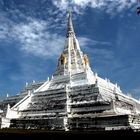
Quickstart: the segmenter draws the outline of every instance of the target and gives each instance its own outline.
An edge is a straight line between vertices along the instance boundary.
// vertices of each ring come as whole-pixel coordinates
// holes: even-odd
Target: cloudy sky
[[[126,93],[131,93],[133,97],[140,99],[140,15],[136,15],[136,7],[140,4],[135,0],[0,0],[0,96],[3,97],[8,93],[10,95],[16,95],[24,87],[26,82],[39,81],[45,80],[53,74],[57,64],[57,60],[63,48],[66,34],[67,18],[68,17],[67,13],[68,9],[72,9],[73,17],[73,21],[75,32],[80,44],[82,51],[88,53],[92,70],[98,73],[98,75],[104,78],[109,78],[114,83],[118,83],[123,91]]]

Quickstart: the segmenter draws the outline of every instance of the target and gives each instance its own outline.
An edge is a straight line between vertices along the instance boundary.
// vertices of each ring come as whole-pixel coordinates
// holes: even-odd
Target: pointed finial
[[[114,91],[113,91],[116,95],[117,89],[117,88],[118,87],[114,86]]]
[[[47,81],[49,81],[49,77],[48,76]]]
[[[98,87],[98,79],[96,79],[95,82],[95,87]]]
[[[28,95],[32,94],[31,93],[30,89],[29,91],[28,89]]]
[[[71,10],[70,7],[67,11],[70,16],[71,14]]]
[[[9,94],[7,92],[7,97],[9,97]]]
[[[74,32],[73,30],[72,17],[71,11],[69,10],[68,25],[68,30]]]
[[[97,71],[95,74],[95,79],[99,78],[98,77]]]
[[[68,12],[68,18],[72,17],[72,10],[70,8],[66,11]]]
[[[7,106],[8,110],[10,107],[9,103]]]
[[[26,82],[25,84],[26,88],[28,86],[28,82]]]
[[[68,26],[67,37],[68,37],[74,34],[74,31],[72,21],[72,16],[70,8],[68,11]]]

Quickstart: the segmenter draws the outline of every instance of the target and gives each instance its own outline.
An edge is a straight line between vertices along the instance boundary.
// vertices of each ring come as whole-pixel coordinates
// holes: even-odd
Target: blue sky
[[[140,98],[140,35],[140,17],[136,13],[136,7],[140,4],[135,0],[0,0],[0,96],[3,97],[8,93],[10,95],[15,95],[24,87],[26,82],[39,81],[45,80],[54,73],[60,53],[63,50],[66,32],[67,20],[67,10],[72,9],[73,17],[73,21],[75,32],[80,44],[82,51],[88,53],[92,70],[98,73],[98,75],[104,78],[109,78],[113,83],[117,83],[121,88],[124,93],[131,93],[132,96],[138,99]]]

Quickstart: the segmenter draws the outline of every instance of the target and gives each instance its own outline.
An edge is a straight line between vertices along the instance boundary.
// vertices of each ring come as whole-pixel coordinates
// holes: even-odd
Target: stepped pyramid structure
[[[122,93],[119,86],[116,84],[111,83],[108,79],[103,79],[91,70],[87,54],[83,54],[81,50],[73,28],[71,13],[69,13],[68,20],[68,26],[65,43],[64,49],[60,56],[58,60],[58,64],[56,70],[53,75],[51,80],[47,80],[33,90],[32,88],[27,90],[25,96],[14,105],[12,106],[8,105],[6,113],[2,118],[1,124],[1,128],[13,128],[36,129],[61,130],[94,130],[109,130],[132,129],[140,130],[140,102],[137,100]]]

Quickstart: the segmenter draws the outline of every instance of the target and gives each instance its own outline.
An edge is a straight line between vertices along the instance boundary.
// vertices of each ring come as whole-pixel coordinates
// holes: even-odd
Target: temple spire
[[[74,31],[72,21],[72,15],[70,9],[68,12],[69,16],[68,14],[68,26],[67,33],[67,37],[71,36],[75,34]]]
[[[58,60],[58,63],[57,68],[54,74],[54,76],[65,75],[72,75],[78,73],[85,72],[85,68],[87,70],[89,68],[89,64],[88,57],[87,55],[83,55],[83,53],[80,48],[79,43],[74,32],[74,30],[72,22],[72,18],[71,11],[68,12],[68,17],[67,30],[66,37],[67,37],[65,41],[64,49],[60,56]]]

